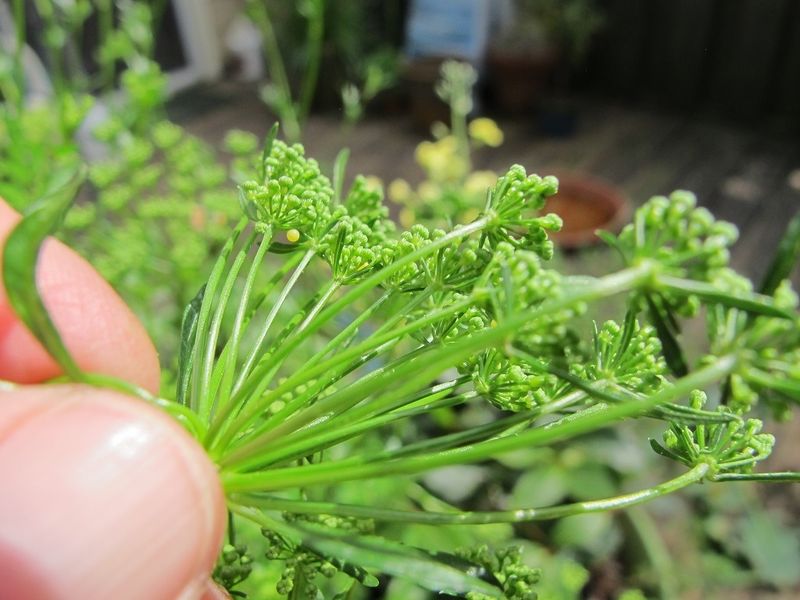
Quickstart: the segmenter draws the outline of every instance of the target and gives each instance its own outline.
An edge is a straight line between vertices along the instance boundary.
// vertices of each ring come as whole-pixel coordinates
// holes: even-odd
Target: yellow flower
[[[471,196],[478,196],[483,197],[488,189],[493,186],[494,186],[497,180],[497,175],[493,171],[485,170],[472,172],[466,179],[464,183],[464,189],[465,193]]]
[[[411,186],[403,179],[395,179],[389,183],[387,190],[388,198],[393,202],[402,204],[407,202],[410,198],[413,192]]]
[[[370,191],[382,192],[383,188],[383,182],[380,177],[374,176],[366,176],[365,179],[366,188]]]
[[[401,225],[405,228],[409,228],[415,224],[416,220],[414,211],[408,208],[404,208],[399,211],[398,218]]]
[[[484,117],[475,119],[469,123],[468,129],[470,137],[476,141],[491,147],[496,147],[502,144],[504,139],[504,134],[495,121]]]
[[[418,186],[417,190],[418,196],[424,201],[434,201],[438,199],[441,194],[440,187],[434,183],[429,181],[424,181]]]

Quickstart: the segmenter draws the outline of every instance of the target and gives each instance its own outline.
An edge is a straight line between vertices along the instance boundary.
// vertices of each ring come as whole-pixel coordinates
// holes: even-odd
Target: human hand
[[[208,600],[228,597],[208,579],[222,543],[226,518],[224,498],[216,470],[201,448],[177,423],[160,410],[117,392],[80,385],[34,385],[60,374],[57,365],[14,315],[0,284],[0,379],[25,384],[0,394],[0,600],[46,600],[79,599]],[[160,372],[156,352],[139,322],[106,282],[77,254],[53,239],[45,244],[36,278],[44,301],[68,350],[84,370],[116,376],[156,393]],[[0,270],[4,240],[20,217],[0,199]]]

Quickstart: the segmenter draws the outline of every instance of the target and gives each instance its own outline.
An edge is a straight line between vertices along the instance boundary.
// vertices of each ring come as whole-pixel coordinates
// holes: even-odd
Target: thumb
[[[0,393],[0,542],[0,598],[37,600],[106,599],[190,600],[220,598],[207,580],[220,548],[225,525],[224,499],[217,473],[200,446],[171,419],[153,407],[119,393],[77,385],[28,387]]]

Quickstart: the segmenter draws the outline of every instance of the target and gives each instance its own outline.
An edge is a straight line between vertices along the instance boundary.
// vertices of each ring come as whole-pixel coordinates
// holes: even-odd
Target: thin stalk
[[[301,383],[315,378],[339,366],[355,359],[362,355],[404,335],[420,329],[445,316],[467,308],[473,302],[472,298],[454,303],[449,307],[431,313],[398,329],[379,335],[375,335],[355,346],[307,369],[296,373],[265,395],[254,395],[234,421],[221,440],[220,445],[226,445],[237,433],[242,431],[269,407],[272,402]],[[305,331],[307,332],[315,326],[311,324]]]
[[[709,465],[702,463],[679,476],[657,485],[630,493],[601,499],[541,508],[528,508],[500,511],[448,512],[407,511],[355,505],[287,499],[255,494],[232,494],[230,504],[254,506],[267,511],[277,511],[298,514],[318,514],[347,517],[374,519],[378,521],[441,525],[468,525],[502,523],[515,523],[558,519],[570,516],[617,510],[641,504],[664,496],[701,481],[708,473]]]
[[[301,261],[284,287],[272,307],[259,334],[258,338],[251,351],[241,371],[234,388],[234,393],[238,392],[246,380],[249,374],[259,357],[265,339],[279,311],[304,270],[315,254],[315,250],[308,250],[304,255]]]
[[[240,271],[246,259],[256,234],[253,230],[249,235],[240,249],[228,271],[219,296],[219,300],[214,311],[210,326],[205,333],[202,348],[204,352],[203,360],[200,365],[199,380],[199,396],[197,400],[197,411],[204,422],[209,422],[213,403],[211,391],[211,381],[214,363],[217,355],[217,344],[224,314]]]
[[[489,216],[484,216],[465,226],[460,226],[438,239],[382,268],[351,288],[336,301],[318,315],[318,318],[311,322],[305,330],[281,347],[279,351],[271,358],[276,361],[281,361],[298,345],[317,331],[335,316],[350,306],[363,295],[382,284],[399,270],[412,263],[428,256],[449,244],[468,236],[487,227],[491,222]],[[243,394],[257,397],[253,390],[272,367],[270,365],[254,372],[249,390],[244,384],[244,380],[240,377],[243,386],[236,386]],[[264,408],[262,404],[257,412],[262,412]]]
[[[336,365],[353,359],[364,352],[392,339],[419,329],[442,318],[448,312],[465,308],[472,303],[473,299],[467,299],[455,303],[446,309],[435,311],[405,326],[381,336],[374,336],[365,342],[337,355],[305,372],[295,374],[265,396],[254,396],[221,439],[217,447],[224,447],[240,432],[268,408],[271,403],[282,394],[302,382],[320,375]],[[574,288],[572,292],[561,297],[544,303],[534,309],[509,318],[505,322],[490,330],[479,333],[465,341],[468,345],[477,340],[486,340],[499,339],[516,331],[522,326],[579,302],[595,300],[637,287],[647,282],[651,276],[652,265],[639,265]],[[355,290],[351,291],[321,314],[325,314],[350,296]],[[418,251],[403,258],[384,270],[395,267],[419,252]],[[319,318],[306,332],[318,326]],[[452,352],[458,344],[448,347]],[[455,231],[463,231],[468,226]]]
[[[239,353],[239,346],[246,317],[247,309],[252,292],[253,285],[259,268],[270,245],[272,236],[264,234],[249,269],[241,295],[230,340],[225,349],[224,369],[216,403],[217,412],[225,408],[231,397],[234,373]]]
[[[288,139],[293,142],[299,141],[301,134],[301,125],[299,121],[297,108],[292,99],[292,92],[285,66],[285,62],[281,51],[270,15],[264,2],[256,1],[247,2],[251,9],[251,13],[260,29],[271,80],[278,90],[282,100],[277,106],[273,106],[279,113],[283,128]]]
[[[257,432],[248,436],[247,442],[221,459],[220,464],[231,465],[245,460],[257,458],[264,449],[268,448],[277,441],[283,442],[282,438],[305,427],[325,422],[340,414],[387,385],[384,375],[388,373],[392,379],[402,380],[414,375],[413,383],[402,385],[400,394],[406,395],[413,391],[413,386],[418,385],[416,380],[431,376],[430,372],[440,367],[438,362],[426,364],[426,370],[419,374],[420,366],[414,361],[422,356],[423,352],[415,352],[402,357],[393,363],[366,375],[350,385],[322,399],[298,412],[292,412],[285,409],[280,412],[291,414],[285,419],[281,419],[279,414]]]
[[[378,461],[342,466],[335,461],[302,467],[293,467],[246,474],[227,472],[222,473],[223,485],[228,492],[266,491],[313,485],[322,485],[366,478],[414,474],[449,465],[472,463],[521,448],[529,448],[552,443],[591,432],[623,419],[640,415],[659,405],[684,396],[695,389],[702,388],[721,379],[735,368],[737,359],[733,356],[723,356],[704,368],[679,379],[673,386],[664,389],[644,400],[634,400],[608,407],[602,407],[566,417],[546,426],[526,431],[514,436],[510,436],[452,450],[448,452],[387,461]],[[513,326],[519,325],[513,320]]]
[[[302,131],[310,111],[318,79],[321,60],[324,32],[325,0],[313,0],[310,4],[312,13],[308,20],[308,30],[306,47],[308,52],[305,72],[301,89],[301,95],[297,112],[297,121]]]
[[[317,364],[333,351],[337,349],[348,341],[353,339],[359,327],[379,309],[386,302],[391,298],[393,292],[387,291],[372,303],[369,307],[362,311],[352,320],[318,352],[309,359],[304,366],[303,370],[311,365]]]
[[[306,329],[311,321],[312,321],[323,308],[332,295],[340,288],[341,283],[333,278],[325,288],[318,300],[306,316],[303,321],[296,330],[298,334]]]
[[[229,257],[240,235],[249,222],[244,217],[238,224],[226,242],[210,274],[198,317],[194,357],[195,365],[199,364],[201,358],[200,354],[208,347],[207,338],[211,309]],[[201,385],[202,375],[195,372],[193,376],[194,384],[189,406],[196,412],[198,411],[198,404],[201,397]]]
[[[441,398],[451,393],[453,389],[449,388],[443,391],[434,392],[424,397],[425,403],[402,411],[388,413],[365,421],[328,430],[322,433],[311,431],[305,436],[306,430],[298,432],[297,436],[269,452],[259,455],[254,464],[266,465],[284,462],[296,457],[307,456],[341,443],[365,432],[379,428],[400,420],[414,417],[438,408],[460,404],[471,397],[469,393]],[[246,462],[242,467],[246,469],[249,465]]]
[[[231,394],[232,401],[227,402],[219,411],[208,430],[207,444],[212,444],[220,431],[224,431],[234,413],[234,407],[241,407],[242,403],[237,396],[239,389],[245,380],[254,363],[258,360],[260,352],[266,337],[277,315],[303,271],[315,254],[313,250],[308,250],[305,254],[276,299],[261,329],[257,340],[247,358]]]
[[[800,472],[794,471],[788,471],[784,472],[750,473],[722,473],[716,475],[710,480],[714,482],[733,481],[753,481],[776,482],[783,482],[796,483],[800,482]]]
[[[639,507],[624,513],[640,541],[650,563],[657,577],[660,600],[677,600],[680,596],[678,582],[675,574],[674,563],[653,519],[643,508]]]

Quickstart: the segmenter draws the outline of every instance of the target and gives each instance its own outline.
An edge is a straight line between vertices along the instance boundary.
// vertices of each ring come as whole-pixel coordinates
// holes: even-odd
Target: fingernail
[[[175,600],[195,582],[206,581],[219,551],[225,526],[224,500],[216,470],[195,441],[164,413],[122,394],[81,386],[49,386],[0,393],[0,476],[4,489],[0,497],[0,572],[13,563],[20,577],[0,577],[0,598],[60,599]],[[194,597],[200,597],[205,587],[200,585]],[[31,581],[39,582],[34,590]]]

